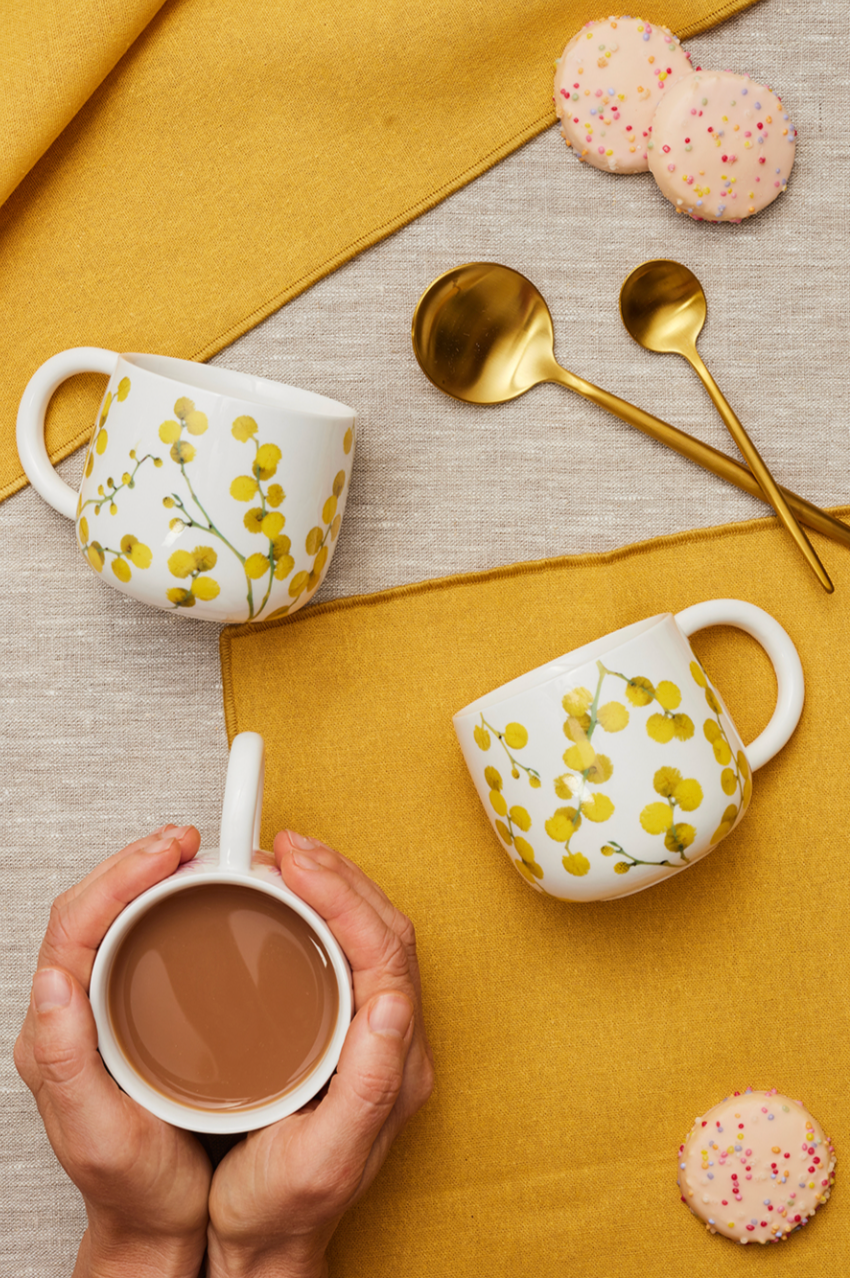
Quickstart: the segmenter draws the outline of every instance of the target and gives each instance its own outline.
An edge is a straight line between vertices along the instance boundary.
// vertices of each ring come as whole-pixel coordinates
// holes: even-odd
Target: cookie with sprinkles
[[[779,97],[767,87],[756,83],[747,76],[726,72],[699,71],[679,80],[660,102],[654,116],[648,150],[649,167],[662,193],[681,212],[696,220],[738,222],[761,211],[785,190],[795,156],[797,134]]]
[[[775,1091],[756,1091],[748,1087],[744,1093],[735,1093],[697,1119],[678,1151],[678,1182],[682,1199],[711,1233],[719,1233],[742,1244],[779,1242],[807,1223],[831,1195],[836,1161],[834,1147],[817,1121],[799,1102]]]
[[[690,56],[667,28],[638,18],[612,17],[588,23],[570,40],[556,66],[554,101],[564,139],[582,160],[598,168],[617,173],[645,172],[648,167],[647,144],[651,136],[653,112],[671,86],[692,70]]]

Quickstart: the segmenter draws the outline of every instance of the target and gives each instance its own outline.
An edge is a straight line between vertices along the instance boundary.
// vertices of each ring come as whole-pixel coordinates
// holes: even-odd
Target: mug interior
[[[129,353],[121,356],[122,360],[154,375],[214,393],[246,400],[266,407],[285,409],[324,418],[337,418],[348,421],[357,415],[353,410],[336,401],[321,395],[241,372],[168,356]]]
[[[325,924],[299,897],[253,875],[216,871],[184,874],[168,879],[137,899],[119,916],[102,944],[92,973],[91,998],[98,1028],[99,1048],[106,1064],[118,1084],[139,1103],[172,1125],[197,1132],[220,1133],[241,1132],[263,1127],[298,1110],[321,1089],[335,1069],[353,1011],[350,973],[336,941]],[[289,907],[306,922],[323,944],[333,969],[338,993],[337,1019],[325,1050],[308,1075],[291,1088],[268,1100],[233,1108],[217,1109],[174,1100],[139,1073],[121,1048],[115,1030],[110,1003],[110,984],[115,962],[123,940],[145,914],[164,899],[180,892],[215,884],[242,886],[262,893]]]
[[[481,713],[485,708],[493,706],[516,695],[525,693],[561,676],[567,675],[587,662],[605,657],[631,641],[645,634],[668,618],[672,614],[660,614],[622,628],[572,651],[514,679],[477,699],[455,714],[454,719]]]

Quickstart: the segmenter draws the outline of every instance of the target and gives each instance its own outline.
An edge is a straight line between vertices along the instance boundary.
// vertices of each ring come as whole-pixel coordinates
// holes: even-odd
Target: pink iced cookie
[[[806,1223],[829,1198],[834,1180],[835,1150],[818,1122],[796,1101],[775,1091],[748,1090],[731,1096],[696,1119],[678,1154],[678,1181],[682,1199],[705,1224],[709,1232],[722,1234],[742,1244],[777,1242]]]
[[[737,222],[762,210],[784,191],[794,161],[797,135],[776,93],[740,74],[700,71],[681,79],[664,97],[654,115],[649,150],[649,167],[662,193],[681,211],[696,220]]]
[[[553,97],[563,136],[581,159],[600,169],[623,173],[647,171],[647,142],[651,136],[653,112],[671,85],[692,71],[689,56],[667,28],[631,17],[615,17],[588,23],[571,39],[557,65]]]

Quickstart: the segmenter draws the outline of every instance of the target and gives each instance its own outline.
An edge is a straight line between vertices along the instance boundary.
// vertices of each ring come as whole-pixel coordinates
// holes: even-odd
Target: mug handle
[[[263,796],[265,751],[263,737],[254,732],[242,732],[235,737],[231,747],[227,772],[221,826],[219,868],[244,871],[250,868],[255,850],[259,848],[260,822]]]
[[[44,442],[44,423],[46,410],[52,395],[63,381],[77,373],[94,372],[112,375],[119,357],[116,352],[94,347],[76,347],[55,355],[42,364],[27,384],[17,413],[17,449],[25,472],[31,484],[46,502],[67,518],[75,519],[78,494],[60,478],[49,459]]]
[[[804,676],[801,662],[793,642],[779,623],[764,610],[748,602],[731,599],[719,599],[696,604],[675,615],[676,622],[687,638],[698,630],[715,625],[731,625],[751,635],[766,651],[774,667],[778,686],[777,704],[771,719],[763,731],[746,749],[747,758],[753,770],[757,770],[771,759],[787,742],[797,726],[804,704]]]

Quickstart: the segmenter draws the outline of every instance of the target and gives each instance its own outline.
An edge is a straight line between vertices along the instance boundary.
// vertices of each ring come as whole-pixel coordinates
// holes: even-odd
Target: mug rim
[[[590,662],[619,651],[636,639],[642,638],[656,628],[671,621],[675,624],[675,613],[665,612],[629,624],[585,644],[520,675],[475,699],[452,716],[454,722],[480,714],[485,708],[493,708],[517,696],[532,693],[553,681],[575,673]]]
[[[204,854],[216,860],[199,862],[198,872],[178,876],[178,871],[140,895],[123,910],[108,931],[97,952],[90,980],[89,996],[98,1032],[98,1048],[108,1069],[119,1086],[148,1111],[172,1125],[190,1131],[217,1134],[240,1133],[264,1127],[295,1112],[316,1095],[335,1071],[353,1014],[353,994],[350,971],[345,955],[326,922],[280,879],[279,883],[258,875],[255,865],[246,870],[222,869],[218,864],[216,852]],[[110,1015],[108,995],[109,980],[119,946],[138,919],[163,898],[196,887],[216,883],[250,887],[283,902],[308,923],[324,945],[331,962],[338,993],[338,1010],[333,1032],[323,1055],[312,1069],[295,1087],[270,1101],[242,1108],[217,1110],[198,1107],[172,1099],[152,1086],[131,1064],[119,1046]],[[193,865],[191,860],[179,869]]]
[[[151,376],[209,393],[242,400],[266,408],[292,411],[308,416],[349,424],[357,417],[356,411],[332,398],[267,378],[231,369],[167,355],[130,352],[119,354],[119,360]]]

